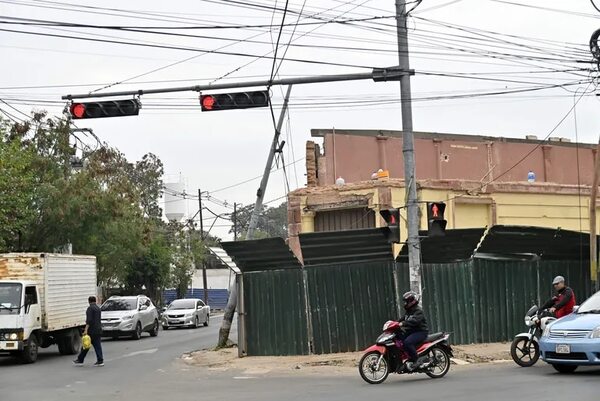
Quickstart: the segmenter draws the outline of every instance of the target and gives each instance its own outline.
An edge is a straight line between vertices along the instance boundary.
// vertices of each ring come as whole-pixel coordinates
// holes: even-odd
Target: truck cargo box
[[[53,331],[85,325],[85,312],[88,305],[88,296],[96,294],[96,256],[32,253],[11,253],[9,254],[0,254],[0,280],[20,280],[35,283],[38,288],[42,315],[42,331]]]

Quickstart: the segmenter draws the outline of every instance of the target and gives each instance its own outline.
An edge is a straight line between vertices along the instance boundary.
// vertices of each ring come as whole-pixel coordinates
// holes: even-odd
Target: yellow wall
[[[427,226],[427,220],[425,202],[438,201],[446,201],[445,217],[448,222],[447,228],[462,228],[483,227],[495,224],[504,225],[515,225],[536,226],[553,228],[560,227],[564,229],[579,231],[589,231],[588,211],[589,197],[585,196],[543,193],[501,193],[485,194],[481,196],[465,196],[465,194],[449,190],[421,189],[419,193],[421,216],[421,229],[425,230]],[[401,227],[401,240],[406,241],[406,222],[405,193],[404,188],[392,188],[392,206],[397,207],[402,207],[401,213],[404,223]],[[303,212],[302,225],[302,232],[314,232],[314,214]],[[379,211],[377,188],[346,192],[360,194],[374,194],[370,205],[375,211]],[[600,229],[600,209],[597,209],[597,229]],[[376,218],[376,226],[380,225],[380,219]],[[463,202],[490,202],[488,203],[465,203]],[[493,209],[497,220],[493,221]],[[307,201],[303,198],[303,207]]]

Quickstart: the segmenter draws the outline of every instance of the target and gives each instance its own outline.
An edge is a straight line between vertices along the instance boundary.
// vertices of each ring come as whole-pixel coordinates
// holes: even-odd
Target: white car
[[[159,319],[157,309],[148,297],[142,295],[138,296],[112,296],[101,305],[101,320],[103,336],[115,339],[121,336],[130,336],[134,339],[140,339],[143,332],[147,332],[153,337],[158,336],[159,326]]]
[[[202,323],[205,327],[209,325],[210,313],[210,307],[203,302],[203,300],[190,298],[191,299],[179,299],[172,302],[162,314],[161,318],[163,329],[167,329],[171,327],[182,327],[186,326],[191,327],[199,327]]]

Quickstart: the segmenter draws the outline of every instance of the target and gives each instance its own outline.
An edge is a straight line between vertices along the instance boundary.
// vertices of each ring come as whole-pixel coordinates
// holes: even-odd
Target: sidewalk
[[[241,371],[247,375],[254,375],[267,374],[272,371],[283,372],[320,373],[333,373],[354,372],[362,355],[362,352],[314,355],[290,356],[259,356],[238,358],[238,348],[230,348],[216,351],[208,350],[199,351],[184,355],[182,358],[185,363],[192,366],[206,368],[210,371]],[[488,344],[478,344],[453,346],[454,355],[453,362],[457,365],[466,365],[482,363],[499,363],[511,360],[509,352],[510,343],[490,343]]]

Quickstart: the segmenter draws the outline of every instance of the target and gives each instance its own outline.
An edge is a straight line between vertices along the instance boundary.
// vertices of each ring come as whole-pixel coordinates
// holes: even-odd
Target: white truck
[[[97,293],[96,258],[92,256],[34,253],[10,253],[0,255],[0,354],[8,354],[16,356],[22,363],[32,363],[36,361],[39,347],[45,348],[57,343],[59,352],[64,355],[76,354],[81,348],[81,334],[85,324],[88,297]]]

